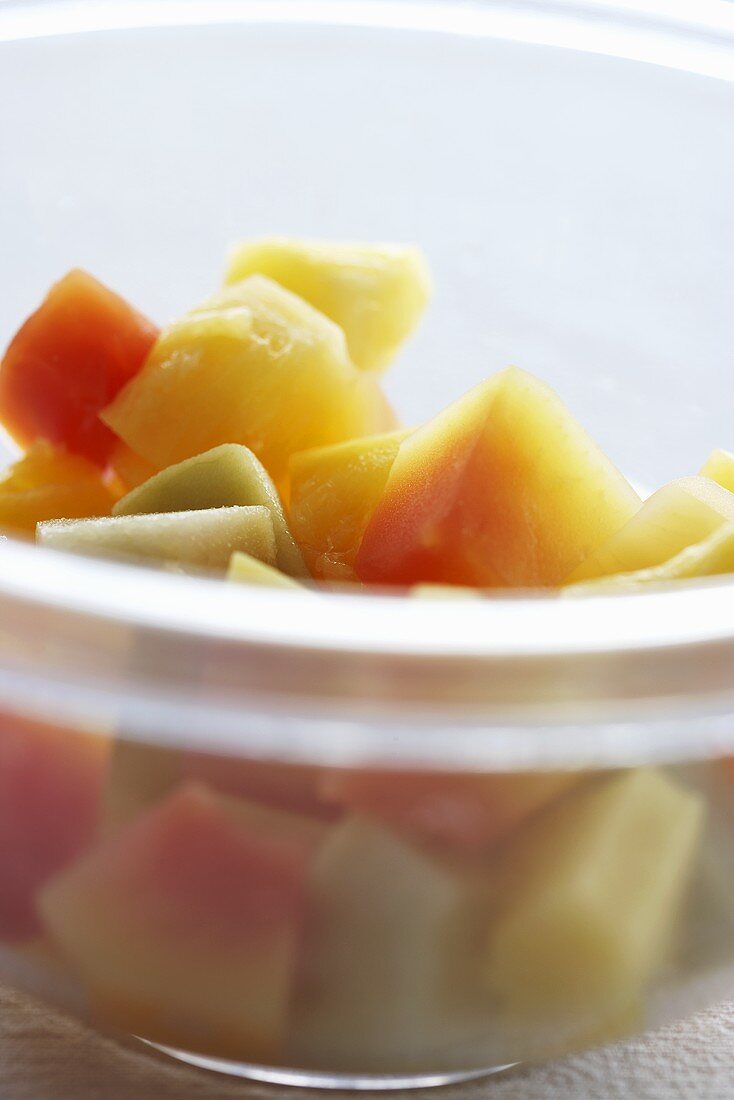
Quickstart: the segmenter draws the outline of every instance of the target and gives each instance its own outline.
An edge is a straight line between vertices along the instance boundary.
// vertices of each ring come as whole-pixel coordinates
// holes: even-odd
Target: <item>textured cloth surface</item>
[[[197,1072],[115,1043],[15,993],[0,990],[0,1100],[236,1100],[279,1100],[294,1091],[243,1083]],[[399,1094],[408,1100],[621,1100],[734,1100],[734,1002],[640,1039],[542,1066],[444,1089]],[[303,1092],[304,1100],[334,1100],[344,1093]]]

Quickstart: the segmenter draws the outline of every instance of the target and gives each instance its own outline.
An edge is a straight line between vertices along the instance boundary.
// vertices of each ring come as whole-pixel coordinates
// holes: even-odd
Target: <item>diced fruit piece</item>
[[[75,519],[83,517],[109,515],[115,497],[102,482],[81,481],[75,485],[51,485],[46,487],[14,493],[5,493],[0,489],[0,527],[33,534],[38,523],[58,520]]]
[[[356,574],[364,582],[411,585],[424,581],[481,587],[554,586],[629,520],[641,505],[638,496],[546,384],[512,367],[482,383],[401,444],[383,494],[366,529],[355,563]]]
[[[692,579],[734,573],[734,524],[726,522],[706,538],[686,548],[660,565],[629,572],[618,573],[592,580],[577,582],[566,587],[562,594],[570,596],[592,595],[636,590],[652,584],[663,584],[677,580]]]
[[[319,1068],[390,1072],[434,1058],[434,1043],[446,1040],[447,1007],[456,977],[456,964],[464,939],[464,922],[468,898],[467,884],[377,825],[355,816],[336,826],[317,855],[310,876],[311,917],[303,990],[294,1020],[288,1054],[295,1063]]]
[[[115,443],[108,460],[108,464],[120,483],[124,492],[129,492],[149,479],[157,472],[156,468],[129,448],[123,441],[118,439]]]
[[[0,483],[0,492],[20,492],[47,486],[74,485],[81,481],[92,481],[99,483],[101,476],[99,467],[80,456],[72,454],[62,448],[55,447],[46,440],[37,440],[24,455],[3,471]]]
[[[208,753],[186,752],[183,756],[181,768],[185,778],[202,782],[221,794],[244,799],[292,813],[330,820],[340,815],[341,810],[325,798],[321,789],[323,770],[316,766],[285,763],[267,760],[236,758]]]
[[[39,905],[48,930],[77,969],[106,1018],[129,1030],[161,1042],[222,1056],[259,1061],[276,1061],[287,1016],[305,908],[305,878],[320,832],[316,825],[215,795],[191,784],[114,834],[45,887]]]
[[[414,330],[431,295],[430,277],[425,259],[418,248],[396,245],[380,245],[288,240],[284,238],[273,238],[242,244],[233,251],[226,282],[234,283],[254,274],[267,276],[302,297],[344,329],[351,358],[357,366],[366,370],[381,370],[392,360],[399,346]]]
[[[101,794],[106,773],[107,741],[100,735],[53,727],[25,721],[15,716],[1,715],[0,720],[0,938],[12,940],[27,939],[37,934],[40,928],[35,905],[36,891],[53,875],[77,856],[93,839],[98,823]]]
[[[116,498],[112,488],[106,484],[100,468],[82,457],[54,447],[46,441],[36,441],[25,456],[11,466],[0,484],[0,527],[33,533],[38,522],[53,519],[108,515]]]
[[[301,584],[285,574],[278,569],[242,552],[235,552],[230,559],[227,575],[228,581],[257,586],[306,590]]]
[[[360,769],[329,772],[323,783],[324,795],[345,807],[377,820],[416,841],[444,852],[466,857],[479,856],[488,852],[525,820],[543,809],[568,791],[579,779],[579,774],[573,772],[465,774],[460,773],[394,772]]]
[[[273,564],[275,557],[275,541],[270,510],[262,506],[221,508],[194,511],[124,516],[101,519],[58,521],[39,524],[36,535],[39,543],[53,549],[105,556],[122,556],[170,561],[207,568],[226,569],[233,553],[240,550]]]
[[[734,494],[705,477],[686,477],[670,483],[653,494],[632,519],[587,557],[566,579],[566,584],[655,567],[667,561],[688,547],[705,539],[725,523],[734,521]]]
[[[0,367],[0,418],[12,436],[25,446],[42,437],[103,464],[113,447],[116,437],[99,419],[98,413],[141,368],[159,332],[155,326],[114,293],[82,270],[74,270],[53,286],[44,302],[19,330],[8,349]]]
[[[361,375],[349,360],[343,333],[334,323],[296,296],[266,278],[254,276],[219,293],[163,333],[142,371],[103,413],[103,419],[135,451],[160,469],[224,443],[243,443],[257,455],[279,487],[285,482],[289,456],[297,451],[392,427],[390,410],[372,377]]]
[[[182,777],[182,755],[179,750],[129,739],[119,735],[115,740],[111,751],[108,778],[103,798],[102,824],[105,831],[113,830],[135,818],[143,810],[162,799],[180,785]]]
[[[290,497],[289,514],[293,531],[313,575],[319,579],[354,580],[354,560],[366,526],[383,492],[400,444],[408,435],[407,430],[389,433],[350,441],[332,446],[312,449],[292,456],[290,467]]]
[[[486,945],[483,972],[488,990],[499,997],[509,1014],[579,1011],[602,1005],[606,1012],[632,1004],[668,958],[702,830],[704,811],[703,800],[657,770],[640,769],[600,780],[579,789],[526,827],[503,851],[498,873],[500,909]]]
[[[699,472],[700,476],[709,478],[729,491],[734,492],[734,453],[722,449],[718,449],[713,451]]]
[[[276,564],[281,571],[296,576],[308,575],[303,559],[288,527],[278,493],[263,466],[248,448],[237,444],[225,444],[163,470],[131,492],[116,504],[113,510],[113,515],[125,515],[174,512],[236,506],[266,506],[271,512],[276,543]]]
[[[731,854],[732,792],[721,784],[721,776],[718,772],[721,761],[712,762],[710,773],[702,778],[712,814],[704,845],[694,871],[685,912],[685,923],[676,952],[675,964],[682,973],[705,973],[720,968],[723,959],[731,960],[734,937],[734,877],[732,873]]]

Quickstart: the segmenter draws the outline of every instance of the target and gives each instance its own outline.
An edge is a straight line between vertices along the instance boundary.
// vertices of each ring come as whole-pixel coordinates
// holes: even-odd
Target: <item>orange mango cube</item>
[[[340,810],[322,791],[324,770],[318,766],[260,759],[250,759],[192,751],[182,753],[180,764],[180,772],[186,780],[200,782],[220,794],[308,817],[331,819],[339,816]]]
[[[158,328],[115,293],[82,270],[72,270],[51,288],[46,298],[15,335],[0,365],[0,418],[14,439],[25,446],[43,438],[103,465],[116,441],[113,433],[100,421],[98,413],[141,368],[158,334]]]
[[[122,492],[126,493],[136,488],[148,480],[158,472],[154,466],[138,455],[121,440],[116,440],[107,463],[119,481]]]
[[[0,938],[12,940],[26,940],[38,934],[40,927],[36,906],[37,891],[53,876],[76,858],[93,839],[100,819],[102,793],[106,778],[109,746],[106,738],[97,733],[59,728],[22,719],[16,716],[2,715],[0,719]]]
[[[355,560],[355,573],[363,582],[402,585],[430,582],[480,587],[540,587],[557,585],[583,560],[617,531],[640,509],[639,497],[548,386],[519,369],[510,368],[480,384],[401,444],[384,491],[368,525]]]
[[[359,769],[329,772],[322,781],[324,795],[343,807],[375,820],[405,836],[443,854],[467,858],[484,856],[522,823],[559,798],[578,782],[580,775],[574,772],[494,773],[480,774],[382,771]]]
[[[37,440],[23,456],[6,469],[0,483],[0,491],[20,492],[39,488],[48,485],[73,485],[82,480],[99,480],[100,472],[97,466],[80,456],[71,454],[63,448],[59,448],[44,440]]]
[[[332,580],[354,580],[354,559],[366,526],[383,491],[400,445],[410,432],[397,431],[302,452],[293,456],[290,463],[290,496],[289,515],[294,535],[315,578]]]
[[[99,467],[81,456],[71,454],[41,440],[32,445],[28,453],[9,468],[0,484],[0,528],[34,534],[37,523],[49,520],[109,515],[116,499],[112,486],[107,484]]]
[[[306,872],[322,834],[314,824],[212,794],[203,787],[190,784],[112,834],[45,887],[39,904],[48,932],[86,982],[95,1005],[111,1022],[157,1041],[226,1057],[268,1061],[277,1060],[287,1018],[306,904]]]

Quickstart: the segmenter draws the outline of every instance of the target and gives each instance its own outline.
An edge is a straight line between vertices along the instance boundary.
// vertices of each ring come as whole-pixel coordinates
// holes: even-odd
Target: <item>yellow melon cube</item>
[[[700,476],[709,478],[730,491],[734,492],[734,453],[721,449],[716,449],[711,454],[699,472]]]
[[[482,970],[487,990],[497,996],[507,1012],[525,1014],[622,1008],[633,1003],[669,957],[703,825],[703,800],[658,770],[642,769],[617,774],[583,786],[526,826],[504,850],[498,870],[500,907],[487,941]]]
[[[706,538],[725,523],[734,521],[734,494],[705,477],[686,477],[670,483],[652,495],[635,516],[575,569],[566,579],[567,584],[659,566],[690,546]]]
[[[374,379],[358,372],[349,359],[343,332],[331,321],[301,299],[266,278],[254,276],[217,294],[162,333],[141,372],[128,384],[102,414],[103,418],[134,452],[161,469],[225,443],[242,443],[254,452],[279,487],[284,483],[290,455],[305,448],[332,443],[393,426],[392,414]]]
[[[302,297],[340,326],[344,331],[352,360],[360,369],[382,370],[392,359],[400,345],[416,327],[430,296],[430,278],[426,261],[418,249],[406,246],[341,243],[272,238],[239,245],[233,252],[226,281],[235,282],[254,274],[267,276]]]
[[[688,547],[658,566],[624,573],[619,573],[593,580],[581,581],[566,587],[562,593],[567,596],[580,596],[637,590],[653,584],[664,584],[679,580],[686,580],[734,573],[734,523],[724,523],[721,527],[700,542]]]

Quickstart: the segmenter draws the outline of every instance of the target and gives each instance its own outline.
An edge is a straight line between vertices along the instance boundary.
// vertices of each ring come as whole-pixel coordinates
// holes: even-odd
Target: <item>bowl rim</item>
[[[222,642],[244,642],[264,647],[355,654],[498,659],[599,655],[655,649],[661,651],[734,641],[734,581],[712,577],[624,592],[562,597],[556,590],[488,593],[473,601],[464,598],[416,599],[405,595],[404,590],[304,592],[225,583],[218,577],[164,571],[155,564],[131,563],[52,550],[8,538],[0,549],[0,597],[123,625]],[[314,598],[319,600],[318,615],[314,615]]]
[[[128,630],[267,651],[286,676],[293,654],[327,654],[345,671],[367,657],[420,661],[442,660],[472,668],[467,701],[489,702],[481,689],[482,669],[510,661],[519,667],[595,656],[603,669],[611,659],[652,661],[648,690],[638,685],[630,698],[636,702],[671,697],[671,675],[676,675],[676,695],[722,700],[734,687],[734,581],[718,579],[641,592],[560,600],[546,594],[500,594],[478,601],[419,601],[387,595],[330,594],[313,614],[314,595],[228,585],[205,578],[182,577],[120,563],[80,558],[8,540],[0,548],[0,612],[12,606],[63,614],[69,622],[123,624]],[[42,37],[230,23],[327,25],[498,38],[610,55],[734,82],[734,6],[723,0],[702,0],[686,12],[673,0],[618,0],[474,0],[176,0],[8,0],[0,6],[0,45]],[[589,700],[608,700],[615,679],[596,675],[593,689],[578,676],[568,682],[566,702],[577,690]],[[549,675],[545,687],[528,688],[527,704],[557,706],[557,690]],[[365,688],[354,686],[353,698]]]
[[[601,54],[665,66],[726,80],[734,79],[731,50],[734,46],[734,11],[729,0],[697,0],[695,7],[683,8],[678,0],[84,0],[4,0],[0,12],[0,42],[107,31],[250,23],[370,28],[495,38]]]

